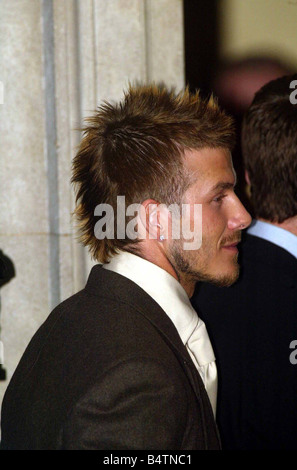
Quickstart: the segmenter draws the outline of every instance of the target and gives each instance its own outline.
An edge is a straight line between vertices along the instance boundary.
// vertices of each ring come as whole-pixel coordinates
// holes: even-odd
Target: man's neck
[[[163,269],[177,279],[186,292],[189,298],[193,295],[195,287],[196,282],[188,280],[179,274],[171,263],[166,255],[165,251],[159,247],[155,242],[155,240],[149,240],[145,242],[140,242],[138,245],[137,255],[149,261]]]
[[[258,220],[274,225],[288,231],[297,236],[297,214],[296,216],[289,218],[284,221],[280,223],[274,222],[272,222],[268,220],[260,218]]]

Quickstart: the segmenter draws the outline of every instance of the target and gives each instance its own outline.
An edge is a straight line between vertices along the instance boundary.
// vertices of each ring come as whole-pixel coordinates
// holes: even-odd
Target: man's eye
[[[222,201],[225,196],[226,195],[222,195],[215,197],[213,200],[213,201],[218,203],[222,202]]]

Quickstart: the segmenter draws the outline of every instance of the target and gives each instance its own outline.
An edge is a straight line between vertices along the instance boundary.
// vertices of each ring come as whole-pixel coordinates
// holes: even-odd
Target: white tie
[[[217,390],[217,371],[214,354],[208,334],[204,323],[199,317],[197,323],[186,345],[189,353],[194,363],[200,374],[203,381],[215,416],[216,412]]]

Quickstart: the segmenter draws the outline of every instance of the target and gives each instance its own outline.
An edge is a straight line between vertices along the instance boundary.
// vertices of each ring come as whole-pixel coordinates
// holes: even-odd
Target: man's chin
[[[205,282],[210,283],[218,287],[229,287],[234,284],[237,280],[238,279],[240,270],[239,265],[237,265],[230,273],[226,273],[217,275],[209,274],[205,274],[199,277],[198,282]]]
[[[208,282],[218,287],[229,287],[235,283],[238,278],[238,275],[235,279],[235,277],[227,276],[226,277],[219,279],[210,279]]]

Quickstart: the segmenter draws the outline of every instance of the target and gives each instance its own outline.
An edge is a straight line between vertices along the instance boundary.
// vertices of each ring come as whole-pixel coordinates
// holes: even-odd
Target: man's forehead
[[[229,189],[233,189],[236,183],[236,175],[233,167],[231,153],[228,149],[220,149],[222,148],[208,149],[196,150],[188,150],[185,154],[184,166],[190,182],[188,189],[192,188],[202,196]]]
[[[204,179],[216,179],[216,177],[224,174],[235,175],[233,167],[231,153],[229,149],[219,148],[204,148],[198,150],[192,149],[186,150],[184,154],[184,166],[190,177],[193,181]]]

